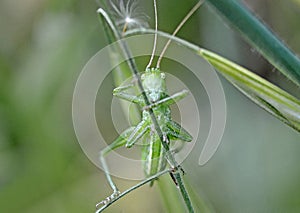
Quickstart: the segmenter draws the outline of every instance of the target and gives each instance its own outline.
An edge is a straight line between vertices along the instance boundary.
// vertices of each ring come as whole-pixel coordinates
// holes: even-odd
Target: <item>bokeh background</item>
[[[107,44],[102,27],[99,23],[95,12],[99,5],[95,1],[71,0],[65,1],[51,0],[1,0],[0,5],[0,212],[19,213],[54,212],[58,213],[73,212],[94,212],[95,204],[108,195],[110,191],[103,172],[91,163],[81,150],[74,133],[71,114],[73,89],[81,70],[90,57]],[[300,135],[255,105],[229,84],[221,77],[227,100],[228,120],[222,143],[214,157],[203,168],[197,164],[201,146],[195,149],[183,165],[187,173],[185,177],[198,196],[202,198],[213,212],[300,212],[300,154]],[[208,6],[204,5],[183,28],[178,35],[192,42],[214,51],[252,70],[299,97],[299,89],[295,88],[290,81],[286,80],[234,31]],[[244,2],[296,52],[300,54],[300,2],[296,0],[248,0]],[[156,187],[146,186],[129,195],[106,211],[108,212],[166,212]],[[172,32],[183,17],[196,1],[158,0],[159,28],[167,32]],[[141,9],[150,17],[149,24],[153,27],[153,15],[152,1],[138,1]],[[122,190],[136,183],[132,181],[116,179]],[[111,138],[115,137],[115,131],[111,128]],[[99,97],[104,100],[109,97]]]

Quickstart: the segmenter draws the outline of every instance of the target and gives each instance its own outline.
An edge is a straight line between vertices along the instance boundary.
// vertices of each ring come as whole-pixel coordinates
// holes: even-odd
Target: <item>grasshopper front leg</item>
[[[124,100],[128,100],[127,101],[141,105],[142,105],[143,101],[143,99],[141,97],[123,92],[133,87],[135,86],[132,84],[128,84],[130,85],[122,86],[118,87],[113,90],[113,95]]]

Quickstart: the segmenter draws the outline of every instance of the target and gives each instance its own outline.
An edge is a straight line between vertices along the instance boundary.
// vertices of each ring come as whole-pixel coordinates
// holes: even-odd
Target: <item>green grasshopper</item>
[[[144,73],[139,77],[134,60],[130,57],[128,64],[132,70],[138,86],[142,92],[138,95],[133,95],[125,92],[136,85],[132,84],[118,87],[113,90],[113,95],[119,98],[139,105],[142,109],[142,120],[136,126],[130,127],[120,134],[118,138],[100,152],[100,159],[108,181],[113,191],[111,195],[104,200],[97,204],[97,208],[103,205],[98,212],[102,211],[105,207],[109,205],[120,197],[120,192],[112,180],[104,157],[111,151],[123,146],[129,148],[143,138],[142,160],[144,172],[147,179],[142,183],[132,188],[133,190],[146,182],[150,182],[150,187],[159,175],[169,172],[173,180],[183,194],[187,194],[181,179],[180,172],[181,168],[177,163],[169,147],[172,140],[180,140],[184,142],[190,142],[193,138],[188,132],[171,118],[171,114],[170,105],[175,103],[188,95],[188,90],[183,90],[172,95],[168,95],[166,86],[165,73],[160,70],[159,64],[164,53],[169,43],[168,42],[158,60],[156,68],[150,68],[153,59],[156,46],[157,34],[155,35],[153,50],[150,61]],[[122,38],[122,34],[118,31],[108,15],[104,10],[99,9],[98,12],[101,18],[108,24],[114,35],[118,39]],[[202,3],[198,3],[190,12],[187,16],[174,32],[176,34],[183,24]],[[131,55],[125,42],[121,43],[124,54]],[[156,30],[157,32],[157,18],[156,1],[154,0]],[[189,199],[187,205],[190,212],[193,212]],[[127,26],[123,26],[123,32],[125,32]],[[168,164],[171,169],[165,170]]]

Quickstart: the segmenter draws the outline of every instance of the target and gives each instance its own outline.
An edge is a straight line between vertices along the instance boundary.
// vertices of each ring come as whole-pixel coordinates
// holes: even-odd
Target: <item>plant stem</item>
[[[210,6],[217,10],[222,16],[226,18],[229,23],[254,47],[273,65],[281,72],[291,80],[299,86],[300,86],[300,61],[298,57],[287,47],[284,44],[280,39],[276,37],[272,31],[258,20],[250,11],[238,2],[234,0],[207,0]]]
[[[102,207],[96,211],[96,213],[100,213],[101,212],[107,208],[115,202],[127,194],[144,185],[150,182],[167,173],[171,172],[171,170],[169,169],[167,169],[152,176],[148,178],[147,178],[134,186],[125,191],[118,196],[112,201]]]
[[[180,190],[185,203],[188,209],[189,213],[194,213],[194,210],[188,193],[184,185],[182,177],[182,172],[181,174],[180,170],[177,170],[174,174],[173,172],[174,177],[176,180],[178,186]]]

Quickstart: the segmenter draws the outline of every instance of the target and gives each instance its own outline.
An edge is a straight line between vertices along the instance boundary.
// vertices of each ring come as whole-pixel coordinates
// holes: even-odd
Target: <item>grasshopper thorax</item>
[[[145,73],[142,74],[141,78],[143,87],[148,97],[150,102],[155,102],[161,99],[163,94],[166,92],[165,73],[161,72],[159,68],[151,68],[147,69],[146,69]]]

